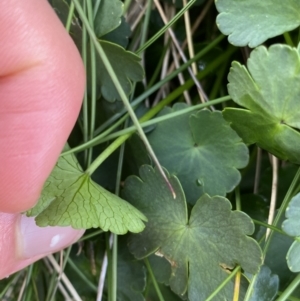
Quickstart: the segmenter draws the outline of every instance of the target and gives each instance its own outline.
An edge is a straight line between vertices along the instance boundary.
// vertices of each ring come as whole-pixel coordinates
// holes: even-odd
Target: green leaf
[[[161,164],[167,168],[171,174],[176,175],[179,179],[185,192],[188,202],[193,204],[202,194],[207,193],[210,195],[220,195],[225,196],[226,193],[233,190],[240,181],[241,176],[237,169],[245,167],[248,162],[248,149],[239,136],[232,130],[227,122],[223,118],[221,112],[211,112],[207,110],[203,110],[196,113],[187,113],[167,120],[158,124],[156,128],[148,137],[151,144]],[[175,104],[173,109],[167,107],[158,115],[161,116],[188,107],[184,104]]]
[[[275,296],[277,295],[279,284],[279,279],[277,275],[272,274],[270,268],[265,265],[261,266],[261,267],[255,282],[251,296],[249,300],[250,301],[270,301],[274,300]],[[252,278],[252,275],[247,275],[250,279]]]
[[[283,5],[281,0],[215,0],[216,6],[219,13],[217,17],[217,25],[222,33],[229,36],[228,38],[229,42],[236,46],[248,46],[253,48],[263,43],[269,38],[277,36],[294,29],[300,25],[300,2],[297,0],[286,0]]]
[[[120,46],[106,41],[99,41],[104,50],[123,89],[128,96],[132,91],[132,81],[136,82],[142,80],[144,76],[144,71],[140,63],[140,57],[131,52],[126,50]],[[102,96],[107,100],[112,102],[116,100],[121,100],[121,99],[100,57],[97,55],[97,77],[98,85],[101,90]]]
[[[296,129],[300,129],[300,122],[299,101],[298,96],[300,92],[300,62],[298,49],[283,45],[277,44],[268,49],[262,46],[257,48],[252,51],[247,64],[249,71],[243,66],[234,61],[228,77],[229,82],[228,89],[230,95],[235,102],[247,109],[240,109],[226,108],[223,113],[225,119],[233,124],[231,125],[247,144],[257,143],[260,147],[265,149],[276,156],[284,160],[289,160],[294,163],[300,163],[300,134]]]
[[[286,215],[286,220],[282,223],[282,228],[288,235],[296,237],[296,239],[290,248],[287,254],[287,262],[289,269],[293,272],[299,272],[300,270],[300,213],[300,193],[299,193],[293,197],[290,202],[288,208],[287,206],[285,217]]]
[[[100,38],[103,40],[105,40],[119,45],[123,47],[124,48],[126,48],[128,44],[128,40],[131,34],[131,31],[130,26],[126,21],[124,17],[122,15],[121,20],[121,24],[117,28],[105,35]]]
[[[132,236],[129,242],[129,247],[132,253],[138,258],[143,258],[155,253],[166,258],[171,264],[172,272],[170,280],[170,286],[174,292],[181,296],[188,292],[189,301],[203,301],[228,277],[228,270],[233,269],[238,263],[245,271],[253,274],[257,272],[262,261],[262,254],[257,241],[245,235],[251,235],[254,230],[253,222],[245,213],[238,211],[232,212],[230,203],[226,198],[218,196],[212,198],[206,194],[199,199],[188,216],[187,205],[183,191],[177,178],[167,175],[176,195],[175,199],[158,171],[149,166],[145,165],[140,168],[140,178],[133,176],[128,178],[125,182],[124,197],[142,211],[147,216],[149,221],[143,232]],[[220,292],[217,300],[232,299],[233,281]]]
[[[105,231],[110,231],[119,234],[123,234],[128,231],[139,232],[144,229],[144,225],[142,221],[146,221],[146,217],[131,205],[115,195],[109,192],[91,180],[89,176],[83,172],[74,155],[69,155],[60,157],[54,169],[45,184],[40,198],[37,205],[27,212],[27,216],[35,216],[36,224],[42,227],[49,226],[71,226],[77,229],[84,229],[100,227]]]
[[[99,38],[115,29],[116,28],[121,24],[121,17],[123,14],[123,3],[119,0],[111,0],[107,1],[100,1],[100,4],[95,17],[95,21],[94,25],[95,31],[96,36]]]

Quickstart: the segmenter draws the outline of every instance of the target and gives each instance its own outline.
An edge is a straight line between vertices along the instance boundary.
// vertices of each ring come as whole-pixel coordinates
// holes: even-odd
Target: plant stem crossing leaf
[[[173,291],[182,296],[187,292],[190,301],[201,301],[206,299],[228,275],[229,270],[233,269],[238,263],[246,271],[253,274],[257,272],[262,260],[261,250],[257,242],[246,235],[252,235],[254,228],[253,222],[245,213],[238,211],[232,212],[230,202],[225,198],[217,196],[212,198],[206,194],[199,199],[193,208],[188,218],[187,206],[183,192],[179,182],[175,176],[169,177],[177,196],[175,200],[158,171],[149,166],[145,165],[140,168],[140,178],[133,176],[128,178],[125,183],[124,196],[147,216],[149,221],[144,231],[140,234],[131,236],[129,247],[132,253],[139,259],[148,256],[153,253],[163,256],[170,262],[172,270],[170,285]],[[232,300],[233,286],[232,282],[219,293],[218,300]]]
[[[155,130],[149,134],[148,138],[161,164],[168,169],[170,173],[176,175],[179,179],[183,187],[188,202],[194,204],[199,197],[205,193],[212,195],[220,195],[225,196],[226,193],[233,190],[240,181],[240,172],[236,169],[245,167],[248,162],[248,149],[242,140],[224,119],[221,112],[211,112],[207,110],[202,110],[195,113],[187,113],[165,121],[158,124]],[[157,116],[161,116],[187,108],[187,105],[178,103],[171,108],[167,107],[162,110]]]

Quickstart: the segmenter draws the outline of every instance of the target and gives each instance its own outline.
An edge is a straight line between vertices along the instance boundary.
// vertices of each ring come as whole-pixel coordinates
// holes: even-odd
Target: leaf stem
[[[190,60],[187,63],[183,64],[178,68],[159,82],[155,84],[148,89],[142,94],[132,101],[131,105],[134,107],[140,103],[163,86],[166,83],[183,71],[194,62],[198,60],[211,50],[211,49],[217,45],[223,40],[225,36],[221,34],[216,39],[203,49],[199,52]],[[225,53],[216,59],[203,71],[198,73],[198,79],[200,79],[219,66],[223,60],[228,60],[228,56],[232,54],[236,49],[233,47],[229,47]],[[121,112],[114,115],[106,122],[102,125],[95,131],[95,135],[99,134],[107,124],[111,124],[126,112],[126,107]],[[185,83],[186,86],[190,81],[192,86],[193,84],[191,80],[190,80]],[[174,92],[178,90],[184,87],[178,87]],[[149,81],[152,82],[152,79]],[[188,89],[188,86],[185,87]],[[199,77],[201,74],[201,78]]]
[[[232,272],[218,287],[205,301],[210,301],[214,299],[217,295],[227,284],[240,270],[242,268],[239,266],[237,266]]]
[[[154,107],[144,116],[140,119],[140,126],[143,128],[171,118],[196,110],[205,108],[205,107],[214,105],[225,102],[231,99],[231,96],[226,96],[215,99],[208,102],[204,104],[200,104],[188,107],[188,108],[159,117],[153,118],[152,120],[148,120],[154,116],[165,106],[172,102],[182,91],[181,89],[179,94],[176,89],[163,100]],[[116,124],[98,136],[87,142],[83,144],[66,151],[61,154],[62,156],[84,150],[89,147],[92,147],[98,144],[118,137],[129,133],[133,134],[136,130],[134,125],[125,129],[116,132],[108,136],[107,134],[111,133],[113,129],[117,127]],[[118,125],[122,122],[118,123]]]
[[[89,139],[92,139],[94,136],[95,125],[96,111],[96,90],[97,86],[96,79],[96,57],[95,48],[93,44],[94,43],[90,43],[90,80],[91,78],[90,85],[90,95],[91,93],[90,100],[90,122]],[[89,22],[90,27],[94,30],[94,23],[93,10],[92,3],[91,1],[87,1],[87,10]],[[88,153],[87,166],[89,166],[92,160],[92,157],[93,149],[91,148]]]
[[[111,233],[113,242],[112,248],[112,252],[111,275],[111,296],[110,300],[113,301],[117,301],[117,269],[118,251],[118,237],[116,234],[112,234]]]
[[[300,283],[300,272],[288,286],[276,301],[284,301],[288,299],[289,297],[298,286]]]
[[[197,1],[195,0],[191,0],[188,4],[179,11],[168,23],[151,38],[142,46],[135,52],[138,54],[140,54],[154,42],[162,35],[167,31],[169,27],[170,27],[175,23],[176,23],[179,18]]]
[[[127,129],[129,132],[120,136],[107,147],[91,164],[86,170],[85,172],[90,175],[101,165],[103,161],[108,158],[110,154],[123,144],[135,131],[135,127],[130,127]],[[193,110],[202,108],[219,103],[230,100],[230,96],[226,96],[221,98],[191,107],[186,109],[185,113]],[[158,105],[146,113],[140,120],[142,122],[150,119],[157,114],[157,107],[163,106],[167,105],[161,101]],[[160,118],[160,117],[152,120],[147,123],[145,121],[144,126],[156,123]],[[179,115],[183,113],[179,113],[185,110],[179,110],[181,111],[175,113]],[[63,155],[67,155],[69,153],[64,151]]]
[[[293,296],[289,296],[288,299],[290,301],[300,301],[300,298],[295,297]],[[280,295],[278,296],[282,295],[283,292],[279,291],[278,292],[277,294]]]
[[[259,147],[257,147],[257,154],[256,163],[255,174],[254,189],[253,193],[256,194],[258,193],[259,184],[260,180],[261,167],[262,155],[262,149]]]
[[[92,283],[81,270],[81,269],[77,267],[77,265],[70,259],[72,258],[68,258],[67,262],[73,270],[82,280],[87,286],[95,292],[97,292],[97,286]]]
[[[70,5],[69,9],[68,16],[65,27],[67,32],[70,32],[70,29],[74,13],[74,3],[71,2]]]
[[[13,276],[11,276],[10,281],[8,281],[5,287],[3,282],[3,285],[4,287],[0,293],[0,300],[10,300],[10,293],[12,292],[11,290],[15,288],[16,284],[19,280],[20,277],[23,276],[25,270],[24,270],[17,273]]]
[[[88,142],[88,118],[89,120],[88,113],[88,100],[87,89],[85,89],[83,103],[82,107],[83,123],[82,131],[83,133],[83,140],[85,143]],[[85,68],[86,70],[87,68],[87,46],[86,48],[87,42],[87,33],[85,25],[83,23],[82,28],[82,50],[81,48],[82,57]],[[86,151],[84,154],[84,164],[87,166],[88,153]],[[74,6],[73,2],[70,3]],[[84,5],[84,9],[85,11],[85,7]]]
[[[294,189],[297,184],[300,177],[300,166],[287,192],[280,208],[274,220],[273,225],[275,227],[276,227],[281,218],[285,211],[292,196]],[[252,291],[258,274],[257,274],[253,276],[249,285],[247,291],[244,301],[246,301],[250,300]],[[273,236],[274,232],[271,232],[264,246],[263,251],[263,257],[265,257],[270,244],[271,240]],[[284,298],[280,301],[285,300]]]
[[[153,272],[150,264],[148,258],[146,258],[145,257],[144,262],[146,266],[152,281],[156,292],[158,297],[159,301],[165,301],[158,284],[156,280],[155,276]]]
[[[260,225],[266,228],[270,228],[271,230],[279,233],[286,236],[290,236],[282,230],[277,227],[274,226],[267,223],[262,222],[255,219],[252,219],[252,220],[255,224]]]
[[[97,51],[100,56],[105,67],[110,76],[113,83],[114,83],[115,87],[119,94],[132,120],[135,125],[140,136],[144,143],[147,150],[161,174],[168,186],[173,195],[174,200],[176,196],[175,192],[167,177],[154,152],[145,134],[141,127],[137,118],[121,85],[101,45],[98,41],[96,36],[93,30],[90,26],[88,21],[78,1],[79,0],[72,0],[78,12],[83,23],[84,23],[92,41]]]
[[[86,170],[85,173],[89,174],[87,175],[92,175],[93,173],[111,154],[112,153],[124,143],[131,135],[131,133],[129,133],[129,134],[121,136],[110,144],[100,155],[96,158]]]
[[[106,137],[118,127],[128,118],[128,114],[126,114],[116,122],[109,128],[105,131],[96,137],[83,144],[68,150],[65,151],[60,155],[63,156],[80,151],[96,145],[99,144],[94,142],[97,142],[99,138],[100,140],[105,138]]]
[[[207,97],[204,92],[200,83],[195,75],[196,73],[197,75],[197,71],[195,68],[195,73],[193,71],[190,67],[188,67],[188,71],[196,86],[202,103],[203,103],[208,100]],[[181,58],[184,63],[188,61],[182,49],[179,44],[174,32],[171,28],[168,28],[169,33],[175,47],[180,55]],[[162,19],[165,24],[169,24],[166,16],[164,13],[160,3],[158,0],[154,0],[154,1]],[[187,15],[185,14],[189,12],[187,11],[186,11],[184,15]],[[191,65],[195,65],[194,63]],[[176,59],[175,62],[176,64]]]
[[[294,192],[294,190],[300,178],[300,167],[299,167],[289,188],[280,207],[276,216],[273,223],[273,226],[277,226],[289,203],[289,202],[291,199]],[[263,252],[264,258],[266,254],[272,238],[273,236],[273,234],[272,231],[263,249]]]
[[[92,233],[85,235],[78,240],[77,242],[81,242],[85,240],[90,239],[103,233],[105,232],[101,229],[98,229],[98,230]]]
[[[257,274],[253,275],[253,277],[252,277],[249,285],[247,289],[246,295],[245,296],[244,301],[249,301],[252,295],[253,290],[256,280],[258,276],[258,272]]]

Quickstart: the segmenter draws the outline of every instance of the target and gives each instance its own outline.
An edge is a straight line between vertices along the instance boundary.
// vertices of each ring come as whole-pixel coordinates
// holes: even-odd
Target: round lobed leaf
[[[68,155],[60,157],[54,169],[45,184],[40,198],[36,206],[27,212],[27,216],[35,216],[36,224],[42,227],[49,226],[71,226],[77,229],[84,229],[100,227],[105,231],[110,231],[117,234],[124,234],[128,231],[139,232],[145,228],[143,221],[147,220],[144,215],[131,205],[117,196],[107,191],[96,183],[86,174],[82,170],[74,155]]]
[[[284,33],[284,32],[292,30],[296,28],[300,25],[300,2],[297,0],[285,0],[284,5],[283,5],[281,0],[243,0],[216,0],[215,3],[219,14],[217,17],[217,24],[221,32],[226,35],[229,35],[228,39],[230,43],[236,46],[247,46],[254,48],[266,41],[268,39]]]
[[[248,144],[257,143],[258,146],[265,149],[281,159],[290,161],[294,163],[300,163],[300,134],[298,130],[300,127],[300,111],[296,109],[299,105],[300,85],[300,59],[298,49],[286,45],[272,45],[269,49],[261,46],[252,51],[247,64],[248,70],[237,62],[233,62],[228,78],[229,82],[228,87],[229,94],[236,103],[247,109],[226,108],[223,112],[223,117],[230,122],[233,128],[243,139]]]
[[[204,194],[225,196],[226,193],[232,191],[240,181],[240,172],[236,169],[245,167],[248,162],[248,149],[239,136],[231,129],[229,124],[223,118],[221,112],[211,112],[207,110],[202,110],[196,113],[186,113],[159,123],[154,131],[149,134],[148,138],[161,164],[168,169],[170,173],[178,177],[182,185],[189,203],[194,204],[199,197]],[[161,116],[188,107],[184,104],[176,104],[171,108],[167,107],[158,115]]]
[[[147,226],[143,232],[130,237],[129,246],[132,253],[139,259],[154,253],[165,258],[170,262],[172,271],[170,281],[170,285],[173,291],[182,296],[187,292],[190,301],[201,301],[206,299],[224,280],[228,275],[228,270],[233,269],[238,263],[247,272],[255,274],[262,262],[262,254],[258,243],[253,239],[247,236],[252,234],[254,230],[254,225],[252,221],[245,213],[238,211],[231,211],[231,204],[226,198],[218,196],[212,197],[205,194],[196,202],[188,218],[187,205],[180,183],[176,177],[167,175],[177,196],[174,200],[170,190],[158,171],[150,166],[145,165],[140,168],[140,178],[131,175],[125,182],[124,197],[145,214],[148,218]],[[233,283],[229,283],[220,293],[219,300],[232,300]]]

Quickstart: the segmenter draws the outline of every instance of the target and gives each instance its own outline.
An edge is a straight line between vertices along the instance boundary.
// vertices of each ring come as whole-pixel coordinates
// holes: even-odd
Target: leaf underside
[[[95,228],[99,227],[105,231],[110,231],[117,234],[124,234],[128,231],[139,232],[143,230],[146,217],[131,205],[117,196],[107,191],[96,183],[86,174],[82,170],[74,155],[61,156],[58,161],[55,167],[45,184],[40,198],[36,206],[30,210],[26,212],[27,216],[37,216],[35,218],[37,225],[42,227],[49,226],[71,226],[77,229],[82,229]]]
[[[124,197],[145,214],[149,218],[144,232],[130,236],[129,247],[132,253],[139,259],[154,253],[165,258],[170,262],[172,271],[169,283],[173,291],[182,296],[187,292],[190,301],[201,301],[206,299],[228,275],[228,270],[233,269],[238,263],[246,271],[253,274],[257,272],[262,260],[261,250],[257,242],[246,235],[252,235],[254,228],[253,222],[245,213],[238,211],[231,211],[231,204],[226,198],[218,196],[212,197],[205,194],[197,201],[188,219],[187,205],[183,191],[177,178],[173,176],[168,176],[176,195],[176,199],[174,199],[168,187],[157,170],[147,165],[140,167],[140,178],[133,176],[128,178],[125,182]],[[232,300],[233,283],[229,283],[220,293],[217,300]]]

